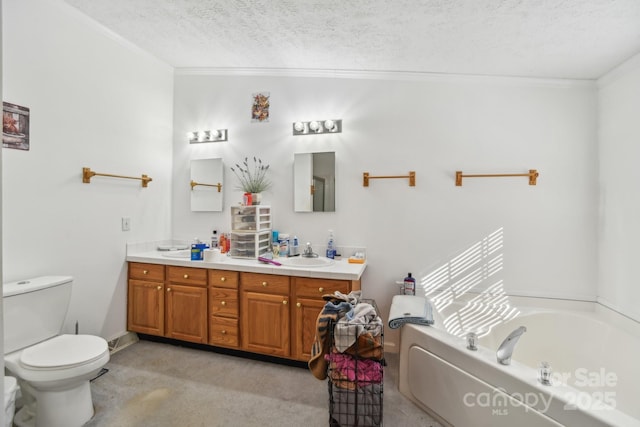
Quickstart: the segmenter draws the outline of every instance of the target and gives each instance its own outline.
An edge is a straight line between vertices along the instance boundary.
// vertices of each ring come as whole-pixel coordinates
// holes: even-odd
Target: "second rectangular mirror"
[[[298,153],[294,154],[294,211],[299,212],[335,212],[335,152],[319,152],[317,153]]]

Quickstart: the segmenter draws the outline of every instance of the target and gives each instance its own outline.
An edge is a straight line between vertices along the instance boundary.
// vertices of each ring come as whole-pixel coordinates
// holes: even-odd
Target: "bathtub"
[[[399,387],[400,392],[445,425],[506,427],[555,426],[640,426],[640,324],[596,303],[511,297],[507,303],[494,306],[465,303],[452,303],[436,308],[434,326],[405,325],[401,328]],[[497,363],[496,350],[507,335],[519,326],[528,328],[516,345],[510,366]],[[542,361],[549,362],[551,369],[551,385],[543,385],[539,380],[539,368]],[[468,350],[466,336],[470,330],[480,337],[477,351]]]

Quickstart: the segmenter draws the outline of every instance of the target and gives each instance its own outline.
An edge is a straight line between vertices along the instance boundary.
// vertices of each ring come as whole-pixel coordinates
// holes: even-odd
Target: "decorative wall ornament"
[[[24,150],[28,151],[30,147],[29,138],[29,116],[30,118],[29,108],[5,102],[3,102],[3,130],[2,139],[4,148],[10,148]]]
[[[252,94],[253,101],[252,106],[252,122],[269,122],[270,92],[260,92]]]

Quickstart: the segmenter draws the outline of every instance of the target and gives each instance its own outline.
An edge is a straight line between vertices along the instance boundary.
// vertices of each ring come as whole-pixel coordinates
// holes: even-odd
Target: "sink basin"
[[[162,253],[162,256],[170,258],[190,258],[191,256],[191,251],[189,248],[188,250],[168,251]]]
[[[299,257],[283,258],[278,258],[277,261],[286,266],[299,267],[309,268],[310,267],[325,267],[330,266],[336,262],[332,259],[323,257],[311,258]]]

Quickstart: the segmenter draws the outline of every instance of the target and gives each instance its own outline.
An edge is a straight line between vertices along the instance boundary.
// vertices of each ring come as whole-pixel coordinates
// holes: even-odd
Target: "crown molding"
[[[174,71],[174,67],[133,43],[114,32],[100,23],[69,4],[61,0],[55,0],[50,3],[55,5],[64,13],[84,24],[91,29],[102,35],[135,54],[140,55],[156,62],[161,66],[170,71]]]
[[[562,79],[481,75],[423,72],[393,71],[353,70],[266,68],[214,68],[204,67],[200,68],[178,67],[175,71],[175,75],[192,76],[196,75],[203,76],[285,77],[320,78],[347,79],[413,81],[452,82],[459,83],[463,82],[478,83],[478,82],[514,85],[529,85],[563,87],[594,87],[596,81],[583,79]]]
[[[602,76],[597,80],[597,88],[603,88],[611,84],[621,78],[635,71],[640,71],[640,53],[638,53],[617,66]]]

